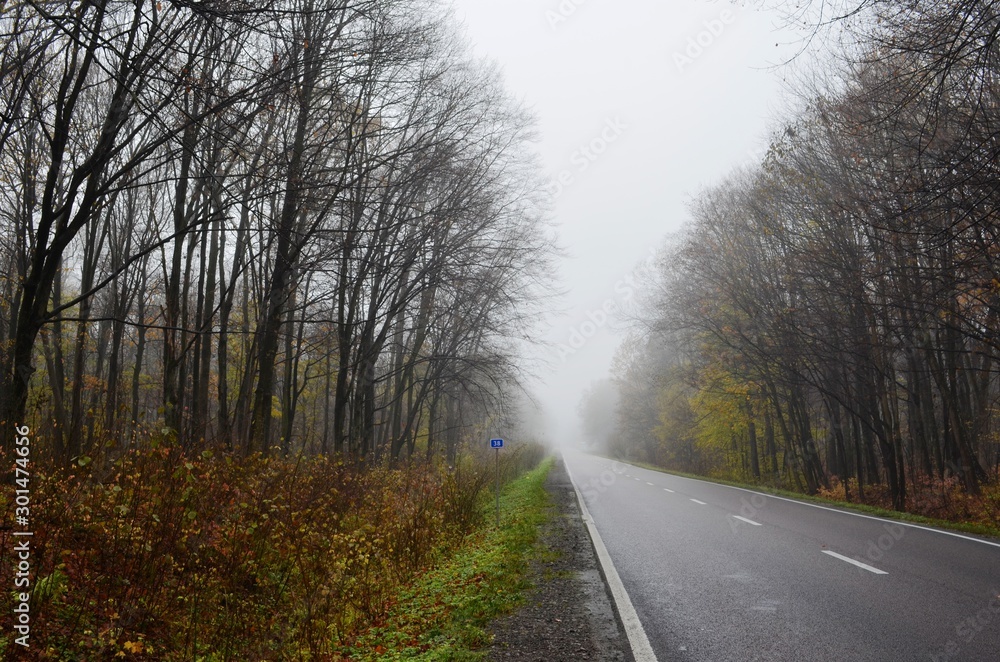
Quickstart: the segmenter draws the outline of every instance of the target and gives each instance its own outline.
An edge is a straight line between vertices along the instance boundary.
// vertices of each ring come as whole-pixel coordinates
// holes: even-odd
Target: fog
[[[551,183],[553,222],[565,255],[558,266],[564,296],[558,300],[559,313],[547,321],[546,348],[539,350],[538,380],[528,386],[539,401],[547,428],[538,435],[552,443],[572,444],[583,437],[577,405],[590,383],[608,376],[615,350],[624,337],[620,311],[635,302],[643,281],[636,274],[669,234],[680,230],[686,218],[686,202],[703,187],[717,181],[733,168],[759,158],[766,148],[769,121],[786,105],[782,79],[792,74],[786,63],[803,47],[802,36],[781,28],[779,15],[718,2],[631,0],[456,0],[455,7],[477,52],[502,66],[509,90],[533,110],[538,120],[538,154]]]

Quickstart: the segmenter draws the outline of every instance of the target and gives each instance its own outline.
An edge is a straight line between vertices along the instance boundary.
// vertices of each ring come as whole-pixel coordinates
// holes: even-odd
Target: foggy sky
[[[553,319],[545,339],[554,346],[542,352],[552,368],[539,370],[544,382],[531,385],[551,424],[546,438],[562,444],[579,435],[576,410],[582,391],[594,380],[608,376],[612,357],[623,337],[616,323],[603,321],[603,310],[632,301],[641,282],[631,277],[638,266],[686,221],[686,203],[702,188],[717,182],[736,166],[753,161],[765,151],[767,133],[784,106],[781,77],[791,75],[787,67],[773,66],[789,59],[802,45],[797,35],[777,31],[779,16],[719,2],[676,0],[454,0],[457,13],[478,53],[495,61],[503,68],[508,89],[534,111],[538,119],[538,151],[545,170],[553,182],[553,213],[560,243],[568,255],[559,264],[561,284],[567,292],[558,305],[566,313]]]

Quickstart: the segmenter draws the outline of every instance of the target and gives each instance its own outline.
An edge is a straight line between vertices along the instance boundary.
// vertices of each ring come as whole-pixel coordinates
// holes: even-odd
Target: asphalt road
[[[581,453],[565,453],[566,464],[589,509],[659,661],[820,662],[1000,661],[1000,541],[919,528],[716,484],[656,472]]]

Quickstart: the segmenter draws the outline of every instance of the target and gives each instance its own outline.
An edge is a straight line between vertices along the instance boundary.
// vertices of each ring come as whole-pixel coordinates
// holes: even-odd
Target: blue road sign
[[[502,448],[504,444],[504,440],[499,438],[497,439],[492,439],[490,440],[491,448],[498,448],[496,449]]]

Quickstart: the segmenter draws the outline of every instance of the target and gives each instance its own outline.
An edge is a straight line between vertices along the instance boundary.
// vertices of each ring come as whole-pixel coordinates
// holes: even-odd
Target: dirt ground
[[[561,460],[557,459],[547,479],[546,488],[552,500],[554,511],[551,521],[541,531],[541,542],[545,550],[532,565],[533,590],[527,595],[527,604],[517,612],[496,622],[493,628],[494,642],[489,652],[489,659],[494,661],[551,662],[590,660],[606,662],[633,661],[627,640],[613,607],[610,595],[600,573],[598,561],[581,515],[574,490]]]

